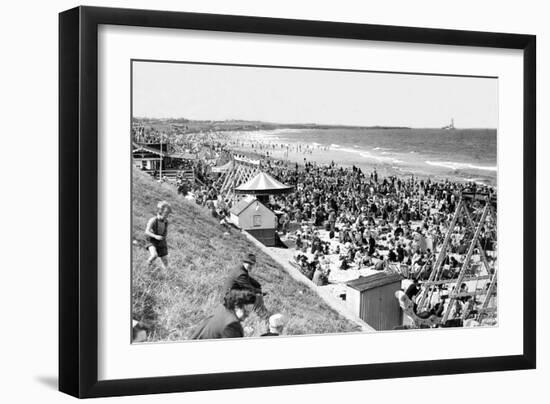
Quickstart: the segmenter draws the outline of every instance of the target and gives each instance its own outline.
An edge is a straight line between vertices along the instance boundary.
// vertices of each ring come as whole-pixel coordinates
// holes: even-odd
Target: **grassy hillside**
[[[224,232],[217,221],[203,208],[178,196],[171,185],[155,183],[148,175],[134,169],[133,176],[133,241],[132,307],[134,319],[150,322],[154,324],[147,340],[151,341],[186,339],[194,328],[220,304],[222,284],[228,271],[240,263],[245,253],[253,252],[257,255],[258,263],[252,274],[262,285],[263,290],[269,294],[265,298],[265,304],[269,311],[285,313],[289,320],[284,334],[306,334],[342,332],[358,330],[356,326],[331,309],[311,290],[295,281],[271,258],[259,250],[237,230],[231,230],[230,235],[224,237]],[[164,274],[159,270],[147,269],[144,231],[147,220],[155,214],[155,206],[160,199],[171,202],[174,211],[170,219],[168,239],[169,253],[169,272]],[[251,336],[259,335],[266,331],[266,324],[255,315],[251,315],[243,325],[253,328]]]

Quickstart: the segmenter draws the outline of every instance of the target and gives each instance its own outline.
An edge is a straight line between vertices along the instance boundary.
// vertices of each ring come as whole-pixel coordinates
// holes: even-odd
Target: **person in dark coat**
[[[405,292],[405,293],[410,300],[413,301],[420,291],[419,284],[418,280],[415,278],[411,284],[408,287]]]
[[[376,242],[372,235],[373,234],[369,235],[368,243],[369,245],[368,253],[371,257],[374,254],[375,250]]]
[[[269,315],[264,305],[262,288],[260,283],[250,275],[250,274],[256,263],[256,256],[250,252],[244,258],[242,264],[238,266],[230,272],[225,281],[223,288],[223,296],[227,295],[231,290],[248,290],[256,296],[256,304],[254,310],[260,317],[268,319]]]
[[[233,290],[224,297],[224,303],[217,308],[215,312],[201,323],[193,332],[190,339],[209,339],[232,338],[237,338],[244,337],[244,331],[241,323],[245,320],[255,301],[255,295],[249,291],[243,290],[239,291]]]

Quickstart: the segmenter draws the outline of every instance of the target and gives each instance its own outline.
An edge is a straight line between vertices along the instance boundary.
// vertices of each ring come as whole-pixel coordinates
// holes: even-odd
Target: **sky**
[[[155,118],[184,118],[196,120],[223,120],[236,119],[283,123],[309,123],[342,125],[375,126],[443,127],[453,119],[457,128],[496,128],[498,121],[498,80],[494,78],[484,78],[418,75],[391,73],[359,72],[308,70],[285,68],[276,68],[133,61],[133,116]]]

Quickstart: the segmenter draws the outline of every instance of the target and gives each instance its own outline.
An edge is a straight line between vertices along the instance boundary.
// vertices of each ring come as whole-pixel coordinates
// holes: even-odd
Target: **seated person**
[[[350,264],[347,259],[346,257],[342,257],[340,262],[339,269],[344,270],[346,270],[350,268]]]
[[[388,266],[387,256],[382,257],[384,258],[378,260],[378,262],[376,262],[374,269],[378,271],[382,271],[386,269]]]

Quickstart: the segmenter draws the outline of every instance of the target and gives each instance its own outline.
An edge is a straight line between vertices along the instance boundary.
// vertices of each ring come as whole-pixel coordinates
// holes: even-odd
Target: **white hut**
[[[248,181],[234,189],[235,193],[240,194],[246,194],[247,196],[234,206],[230,211],[230,219],[235,225],[248,232],[265,245],[269,246],[273,246],[277,245],[277,218],[274,212],[266,206],[269,199],[269,195],[287,193],[292,191],[293,187],[281,183],[267,173],[261,172]]]
[[[244,198],[230,209],[230,221],[241,229],[245,230],[265,245],[270,246],[276,245],[276,237],[277,219],[275,213],[267,207],[254,196],[250,195]]]

